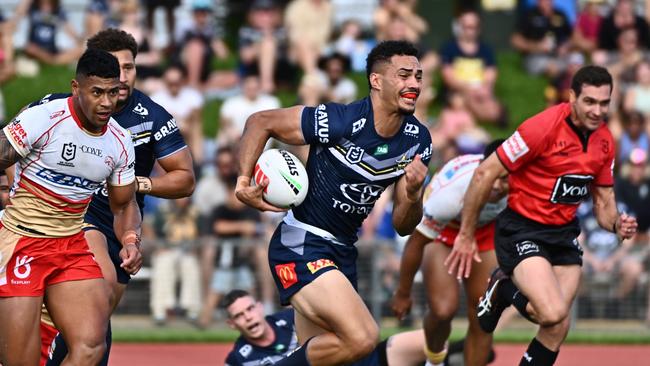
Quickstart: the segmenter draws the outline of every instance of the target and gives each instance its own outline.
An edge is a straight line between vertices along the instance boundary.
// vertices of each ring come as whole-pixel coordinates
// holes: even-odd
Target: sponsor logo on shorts
[[[533,253],[537,253],[539,252],[539,248],[537,244],[531,241],[522,241],[524,242],[517,243],[516,246],[517,251],[519,256],[522,256],[527,255]]]
[[[29,263],[34,259],[33,257],[25,256],[20,257],[16,257],[16,263],[13,271],[16,278],[21,279],[25,279],[30,276],[31,272],[31,267]],[[31,281],[16,281],[12,280],[12,284],[29,284]]]
[[[295,271],[295,262],[290,262],[292,263],[280,264],[275,266],[275,271],[284,289],[286,289],[290,287],[298,281],[296,272]]]
[[[310,271],[313,274],[322,269],[327,267],[331,267],[338,268],[334,262],[332,260],[328,259],[318,259],[318,260],[310,262],[307,263],[307,267]]]
[[[517,130],[515,133],[504,142],[502,146],[504,151],[506,155],[513,164],[520,158],[529,152],[529,148],[524,140],[521,136]]]

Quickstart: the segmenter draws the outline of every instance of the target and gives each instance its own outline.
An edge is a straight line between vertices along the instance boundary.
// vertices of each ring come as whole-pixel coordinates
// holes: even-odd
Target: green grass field
[[[206,331],[191,329],[165,328],[157,328],[146,330],[125,330],[113,329],[113,342],[140,343],[144,342],[177,343],[187,342],[208,343],[226,343],[233,342],[237,336],[237,332],[227,329],[206,330]],[[650,332],[601,331],[585,330],[572,330],[569,334],[566,343],[583,344],[650,344]],[[501,343],[528,343],[535,334],[533,330],[512,330],[506,329],[495,334],[495,341]],[[382,329],[381,335],[382,339],[408,329],[390,328]],[[463,337],[465,330],[459,329],[452,332],[451,339],[456,340]]]

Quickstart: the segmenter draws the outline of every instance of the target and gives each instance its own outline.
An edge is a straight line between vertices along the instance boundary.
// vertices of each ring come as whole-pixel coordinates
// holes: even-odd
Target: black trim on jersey
[[[586,133],[578,128],[572,121],[569,115],[565,119],[565,120],[573,131],[575,132],[582,144],[583,148],[583,152],[587,153],[588,147],[589,139],[592,134],[595,131],[587,131]]]
[[[18,224],[15,226],[19,229],[32,234],[45,236],[46,234],[37,230],[27,227],[24,226],[20,224]]]
[[[508,167],[503,161],[499,154],[495,152],[497,157],[502,166],[510,173],[512,173],[512,172]]]
[[[609,185],[605,185],[593,184],[594,186],[599,187],[610,188],[615,186],[613,184]]]

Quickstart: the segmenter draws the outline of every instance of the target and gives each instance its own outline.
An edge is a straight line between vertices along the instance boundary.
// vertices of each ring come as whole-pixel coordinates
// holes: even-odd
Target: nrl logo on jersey
[[[141,103],[138,103],[134,109],[133,108],[133,112],[137,114],[142,116],[146,116],[149,114],[147,109],[144,107],[143,107]]]
[[[346,156],[346,160],[352,164],[356,164],[360,162],[365,152],[363,148],[356,146],[351,146],[347,152]]]
[[[75,165],[70,162],[75,159],[76,155],[76,147],[77,147],[74,143],[70,142],[63,144],[63,145],[61,153],[61,158],[65,161],[59,161],[58,165],[70,167],[75,167],[73,166]]]

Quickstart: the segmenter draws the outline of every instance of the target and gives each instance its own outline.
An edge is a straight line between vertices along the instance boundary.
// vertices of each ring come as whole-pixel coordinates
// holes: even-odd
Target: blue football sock
[[[307,347],[312,338],[308,339],[302,346],[298,348],[288,356],[280,360],[273,365],[277,366],[309,366],[310,364],[307,357]]]

